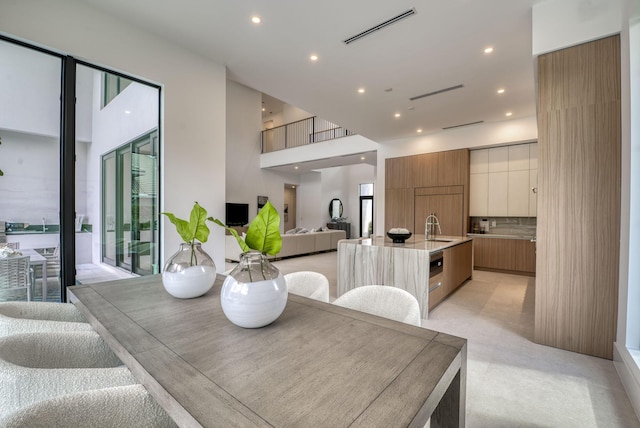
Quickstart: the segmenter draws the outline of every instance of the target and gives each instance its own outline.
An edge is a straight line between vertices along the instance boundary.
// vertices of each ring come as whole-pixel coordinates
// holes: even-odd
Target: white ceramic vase
[[[239,264],[230,273],[225,280],[221,292],[221,305],[224,313],[231,322],[241,327],[248,328],[257,328],[265,326],[276,320],[284,310],[288,296],[286,283],[281,273],[258,251],[251,251],[241,255]]]
[[[165,265],[163,270],[162,277],[163,286],[168,293],[177,298],[193,298],[201,296],[210,290],[214,283],[216,278],[216,268],[214,262],[207,253],[202,250],[200,243],[182,243],[178,252],[171,256]]]

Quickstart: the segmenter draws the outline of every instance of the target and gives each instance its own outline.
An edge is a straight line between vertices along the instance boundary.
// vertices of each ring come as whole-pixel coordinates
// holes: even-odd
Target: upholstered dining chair
[[[2,302],[0,305],[0,337],[21,333],[50,332],[85,331],[93,331],[91,326],[73,304],[67,303],[39,302]]]
[[[0,289],[5,290],[15,290],[26,289],[27,301],[31,301],[31,285],[32,277],[30,267],[30,260],[29,256],[12,256],[0,258]]]
[[[95,332],[67,332],[65,333],[33,333],[15,334],[0,339],[0,413],[2,417],[43,400],[78,392],[96,389],[137,384],[136,380],[130,372]]]
[[[421,321],[419,304],[416,298],[407,291],[392,286],[376,285],[367,285],[350,290],[339,297],[333,303],[336,305],[368,313],[414,325],[421,326]]]
[[[7,428],[38,428],[61,427],[142,428],[152,427],[157,428],[172,428],[177,426],[174,422],[149,394],[143,386],[139,384],[84,391],[60,396],[40,401],[13,412],[0,419],[0,426]]]
[[[289,294],[290,293],[307,297],[325,302],[329,302],[329,281],[323,274],[310,271],[301,271],[284,275],[287,286]]]

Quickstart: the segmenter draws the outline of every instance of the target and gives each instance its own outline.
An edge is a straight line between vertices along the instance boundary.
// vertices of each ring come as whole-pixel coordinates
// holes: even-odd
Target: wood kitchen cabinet
[[[415,188],[415,205],[414,209],[415,215],[414,233],[424,233],[425,221],[429,214],[434,213],[437,217],[439,221],[441,230],[443,235],[452,236],[464,236],[466,229],[466,219],[464,216],[464,195],[462,186],[447,186],[441,187]]]
[[[461,244],[450,247],[443,250],[443,264],[442,285],[429,293],[429,308],[430,310],[436,306],[451,294],[467,280],[472,277],[473,265],[472,261],[473,257],[473,241],[468,241]]]
[[[536,244],[530,240],[474,237],[473,241],[474,253],[474,268],[517,273],[526,275],[535,276],[536,266]]]
[[[388,230],[393,227],[404,227],[418,234],[424,233],[424,222],[428,213],[435,212],[442,223],[441,215],[450,218],[450,212],[455,220],[455,231],[452,235],[463,236],[467,229],[469,186],[469,149],[464,149],[416,155],[397,158],[388,158],[385,162],[385,229]],[[458,218],[461,218],[462,228],[458,228]],[[444,197],[443,194],[455,194],[455,197]],[[433,191],[428,191],[418,190],[432,187]],[[454,193],[446,189],[457,187]]]

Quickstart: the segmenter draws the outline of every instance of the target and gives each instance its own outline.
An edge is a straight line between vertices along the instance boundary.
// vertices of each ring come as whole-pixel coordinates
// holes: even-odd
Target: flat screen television
[[[243,226],[249,223],[249,204],[239,203],[226,203],[226,215],[225,217],[227,226]]]

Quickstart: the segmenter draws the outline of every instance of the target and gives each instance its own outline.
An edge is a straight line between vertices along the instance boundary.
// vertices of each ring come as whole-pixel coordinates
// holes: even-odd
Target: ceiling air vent
[[[366,36],[371,34],[388,26],[401,20],[409,17],[417,13],[414,7],[396,16],[376,25],[353,36],[342,41],[347,45]]]
[[[485,121],[481,120],[479,121],[478,121],[467,123],[456,125],[445,127],[441,128],[444,130],[455,128],[457,128],[467,126],[483,123]]]
[[[409,99],[412,101],[430,96],[450,91],[462,88],[464,87],[463,83],[458,85],[442,89],[428,93],[412,97]]]

